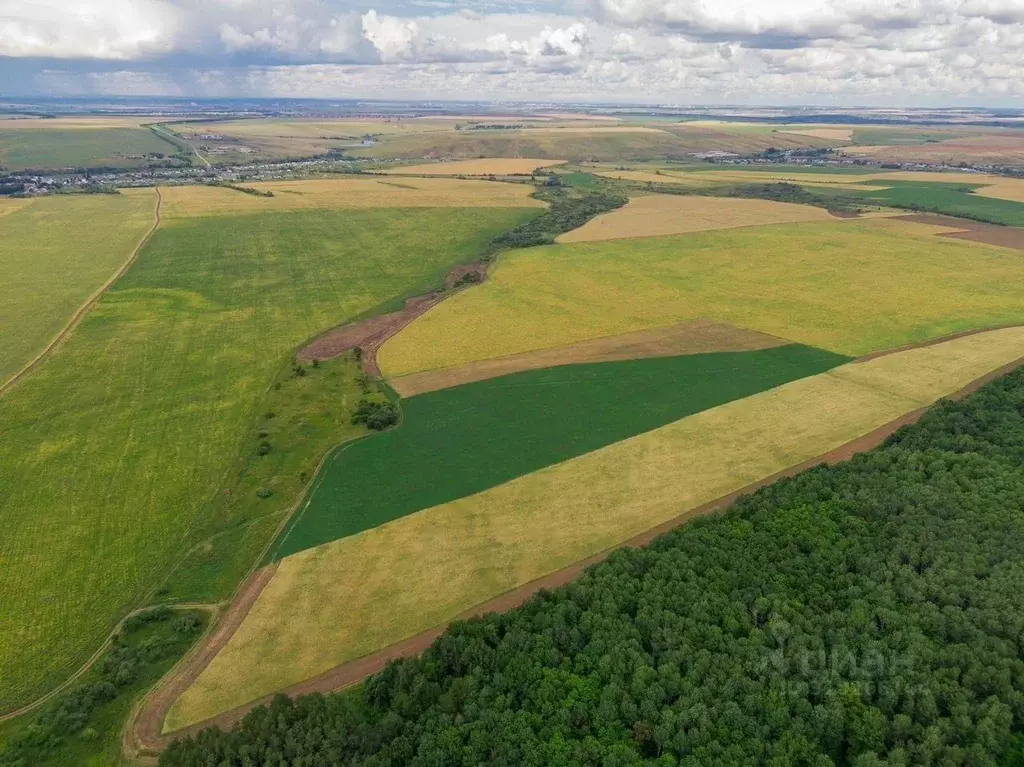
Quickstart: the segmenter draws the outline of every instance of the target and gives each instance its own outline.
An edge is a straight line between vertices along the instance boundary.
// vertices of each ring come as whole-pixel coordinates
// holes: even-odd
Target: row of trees
[[[813,469],[744,498],[726,513],[667,534],[646,548],[619,552],[566,587],[540,594],[519,610],[456,624],[419,658],[395,662],[355,691],[287,700],[253,711],[232,733],[211,729],[173,744],[161,757],[163,767],[230,765],[816,765],[982,765],[1015,762],[1023,752],[1015,734],[1024,728],[1024,372],[1016,372],[959,403],[938,404],[919,424],[902,430],[881,447],[841,465]]]

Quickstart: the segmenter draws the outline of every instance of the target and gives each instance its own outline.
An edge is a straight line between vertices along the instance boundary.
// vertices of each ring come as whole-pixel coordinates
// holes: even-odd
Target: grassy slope
[[[25,702],[62,679],[92,652],[118,616],[156,586],[176,559],[204,535],[202,507],[220,487],[270,382],[296,347],[313,334],[438,279],[452,264],[472,257],[493,236],[533,213],[521,210],[389,210],[326,211],[180,221],[158,230],[133,269],[104,297],[50,361],[0,401],[4,438],[0,443],[0,495],[4,500],[4,536],[0,538],[0,615],[18,617],[0,622],[0,712]]]
[[[149,657],[143,654],[138,676],[132,683],[118,687],[117,697],[101,705],[88,716],[82,731],[58,734],[59,742],[49,749],[36,747],[30,767],[120,767],[127,764],[122,751],[122,729],[133,704],[184,655],[194,641],[201,635],[208,619],[207,613],[199,611],[185,610],[171,613],[165,620],[146,623],[122,632],[120,646],[129,648],[152,647],[155,642],[164,646]],[[50,709],[59,706],[63,696],[59,696],[42,709],[0,725],[0,764],[6,764],[2,759],[4,745],[25,736],[30,728]],[[101,671],[110,650],[103,659],[80,679],[75,687],[109,680]],[[191,615],[198,624],[186,634],[174,630],[175,620]]]
[[[0,165],[12,170],[73,167],[136,167],[148,165],[146,158],[139,156],[151,153],[174,154],[175,148],[146,128],[59,129],[21,130],[5,132],[0,123]]]
[[[714,319],[853,356],[970,329],[1024,321],[1024,261],[1018,252],[912,232],[895,223],[876,220],[782,225],[603,243],[560,245],[507,254],[496,265],[488,282],[458,295],[419,318],[383,347],[380,362],[388,376],[432,369],[699,318]]]
[[[60,331],[79,307],[123,265],[154,221],[155,192],[146,189],[142,194],[64,196],[39,199],[7,215],[0,215],[0,338],[0,384],[34,358]]]
[[[174,709],[172,722],[181,727],[431,628],[488,599],[617,544],[666,521],[791,466],[810,460],[957,389],[1024,354],[1024,330],[1012,328],[848,365],[700,413],[639,436],[525,476],[488,490],[286,558],[237,634]],[[288,661],[266,663],[267,657]]]
[[[845,358],[813,348],[791,345],[773,349],[567,366],[530,371],[421,395],[405,401],[402,427],[348,446],[329,459],[308,503],[273,549],[277,558],[376,526],[409,513],[475,493],[527,473],[674,421],[683,416],[839,365]]]

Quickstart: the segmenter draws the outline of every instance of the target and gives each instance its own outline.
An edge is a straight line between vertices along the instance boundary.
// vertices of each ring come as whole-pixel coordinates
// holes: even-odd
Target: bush
[[[352,425],[361,424],[366,425],[368,429],[379,431],[383,430],[397,423],[399,419],[399,412],[396,406],[387,402],[376,402],[363,399],[351,419]]]
[[[272,447],[268,440],[262,440],[259,444],[257,448],[257,455],[261,456],[265,456],[271,452]]]
[[[273,495],[273,491],[268,488],[259,488],[256,493],[257,497],[261,499],[267,499]]]

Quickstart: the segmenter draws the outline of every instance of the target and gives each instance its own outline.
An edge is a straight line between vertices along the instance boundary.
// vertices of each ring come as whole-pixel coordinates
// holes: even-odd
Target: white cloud
[[[419,27],[415,21],[404,21],[396,17],[378,15],[376,11],[372,9],[361,17],[363,34],[366,39],[370,41],[380,54],[381,59],[384,63],[400,60],[412,52],[414,42],[419,34]]]
[[[180,18],[177,10],[161,0],[78,0],[74,2],[59,0],[0,0],[0,55],[16,57],[84,58],[126,60],[168,52],[174,50]]]
[[[502,3],[461,0],[337,0],[0,0],[0,56],[68,58],[67,75],[56,76],[51,65],[43,87],[67,89],[78,81],[83,89],[126,87],[211,95],[250,95],[480,97],[676,101],[802,101],[934,103],[960,99],[1010,101],[1024,97],[1024,0],[506,0]],[[86,76],[91,58],[136,61],[117,74]]]

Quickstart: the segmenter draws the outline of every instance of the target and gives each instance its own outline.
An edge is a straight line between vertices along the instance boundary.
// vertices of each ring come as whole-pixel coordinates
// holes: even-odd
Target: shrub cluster
[[[352,425],[363,424],[369,429],[379,431],[383,430],[397,423],[399,419],[399,412],[397,406],[389,402],[379,402],[363,399],[351,419]]]
[[[98,678],[94,681],[77,686],[48,705],[28,727],[14,734],[0,746],[0,767],[28,767],[47,760],[69,738],[76,735],[85,740],[95,740],[99,733],[87,726],[99,710],[140,679],[148,666],[180,653],[186,645],[192,641],[202,628],[202,622],[197,614],[187,613],[176,618],[170,608],[163,606],[130,616],[124,623],[120,634],[115,636],[111,648],[98,664]],[[130,635],[147,625],[166,622],[172,620],[170,633],[156,633],[135,641]]]
[[[519,610],[456,624],[419,658],[394,662],[356,691],[276,702],[253,712],[231,733],[211,729],[177,742],[160,757],[163,767],[263,764],[382,765],[848,765],[852,767],[1010,764],[1024,753],[1018,734],[1024,730],[1024,485],[1024,377],[1021,370],[961,402],[939,404],[917,425],[903,429],[878,449],[840,465],[818,467],[742,499],[726,513],[671,532],[644,549],[620,551],[566,587],[538,595]]]
[[[553,243],[558,235],[580,227],[595,216],[623,206],[627,201],[625,197],[604,193],[592,193],[579,196],[571,196],[558,189],[550,199],[550,207],[541,215],[495,238],[491,245],[498,248],[523,248]]]

